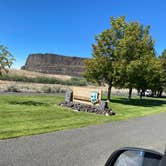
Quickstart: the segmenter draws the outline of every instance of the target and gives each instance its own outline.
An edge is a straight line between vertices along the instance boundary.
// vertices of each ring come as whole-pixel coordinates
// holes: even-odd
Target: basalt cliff
[[[73,57],[65,56],[54,54],[30,54],[27,59],[25,65],[20,68],[22,69],[32,71],[34,71],[44,73],[52,74],[67,75],[81,77],[84,70],[84,60],[87,58]]]

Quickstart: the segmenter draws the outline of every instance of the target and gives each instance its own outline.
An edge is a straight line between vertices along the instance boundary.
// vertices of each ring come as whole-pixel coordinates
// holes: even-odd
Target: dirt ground
[[[30,92],[37,93],[63,93],[70,89],[74,89],[72,88],[76,86],[71,86],[55,84],[49,84],[31,83],[20,82],[12,81],[4,81],[0,80],[0,91],[3,92],[8,92],[12,91],[17,92],[32,93]],[[115,95],[125,96],[128,95],[128,89],[120,89],[112,88],[112,94]],[[91,87],[95,88],[99,88],[103,91],[106,92],[107,90],[107,86],[98,87],[88,86]],[[134,89],[133,91],[133,95],[137,95],[137,90]]]

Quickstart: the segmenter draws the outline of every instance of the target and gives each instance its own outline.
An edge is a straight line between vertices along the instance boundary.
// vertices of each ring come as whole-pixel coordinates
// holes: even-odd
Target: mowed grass
[[[63,96],[43,95],[25,95],[21,96],[13,95],[0,95],[0,139],[3,139],[16,137],[37,134],[72,128],[77,128],[89,125],[121,120],[153,114],[161,112],[166,111],[166,103],[165,99],[157,99],[147,98],[141,101],[137,98],[133,99],[129,101],[124,97],[113,97],[112,101],[109,105],[117,115],[108,117],[106,116],[82,112],[75,112],[70,109],[60,107],[57,104],[64,100]]]

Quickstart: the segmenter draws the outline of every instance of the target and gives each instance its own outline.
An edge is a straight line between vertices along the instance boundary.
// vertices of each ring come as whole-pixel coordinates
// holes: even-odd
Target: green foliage
[[[1,80],[15,81],[26,82],[37,83],[50,84],[54,84],[69,85],[81,86],[85,86],[86,84],[86,83],[85,79],[81,78],[72,78],[69,80],[63,80],[55,78],[49,77],[28,77],[19,75],[15,75],[5,74],[1,76],[0,77]]]
[[[158,60],[155,55],[154,42],[150,33],[150,27],[148,26],[144,27],[143,25],[138,22],[126,22],[124,17],[120,17],[115,19],[111,16],[111,28],[105,30],[100,34],[95,37],[97,43],[92,45],[93,51],[93,55],[92,59],[87,60],[85,64],[85,73],[84,75],[87,80],[92,82],[96,82],[101,84],[103,82],[109,84],[108,93],[108,99],[110,99],[109,97],[112,86],[120,88],[129,88],[129,98],[131,97],[132,89],[135,88],[144,91],[148,89],[156,90],[161,89],[161,85],[164,80],[162,74],[163,73],[160,62]],[[166,62],[161,65],[165,66],[165,74],[166,72]],[[162,54],[164,54],[166,60],[166,51]]]
[[[144,27],[140,23],[136,22],[131,22],[126,25],[126,27],[124,31],[124,36],[119,42],[116,52],[118,59],[117,64],[115,68],[115,77],[114,81],[115,87],[129,88],[130,89],[135,88],[139,90],[145,90],[149,87],[149,82],[148,78],[152,71],[151,64],[152,59],[155,58],[154,43],[151,36],[149,33],[150,26]],[[129,98],[131,97],[130,95]]]
[[[8,72],[8,70],[11,66],[13,63],[14,59],[10,52],[6,49],[8,48],[2,45],[0,45],[0,75],[2,75],[4,73]]]
[[[166,50],[164,50],[161,55],[158,59],[157,73],[159,78],[157,83],[157,80],[156,83],[158,84],[155,86],[159,88],[157,88],[158,94],[158,96],[161,96],[163,91],[166,89]]]
[[[116,54],[116,49],[119,42],[123,37],[124,35],[124,30],[126,26],[125,17],[120,17],[116,19],[115,20],[112,16],[111,18],[111,28],[109,29],[104,30],[103,32],[95,37],[96,42],[97,43],[92,45],[93,51],[93,57],[85,62],[85,71],[84,75],[87,80],[89,81],[96,82],[100,84],[103,82],[108,84],[109,85],[108,92],[108,99],[110,99],[110,95],[112,84],[113,86],[114,72],[114,64],[117,59]]]

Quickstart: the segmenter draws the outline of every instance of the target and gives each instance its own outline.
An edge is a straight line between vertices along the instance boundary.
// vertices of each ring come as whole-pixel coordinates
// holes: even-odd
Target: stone
[[[73,92],[71,91],[67,91],[65,95],[65,102],[72,102],[73,100]]]
[[[59,104],[60,106],[72,108],[74,111],[79,112],[77,111],[87,112],[99,114],[101,114],[106,116],[115,115],[115,112],[112,111],[112,109],[108,108],[103,109],[102,110],[100,106],[88,105],[80,103],[72,102],[63,102]]]
[[[109,116],[109,114],[107,113],[104,115]]]
[[[100,110],[106,110],[108,107],[108,102],[103,100],[101,100],[99,107]]]

